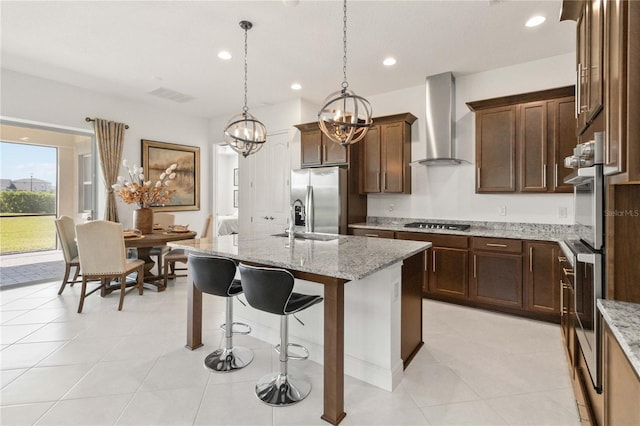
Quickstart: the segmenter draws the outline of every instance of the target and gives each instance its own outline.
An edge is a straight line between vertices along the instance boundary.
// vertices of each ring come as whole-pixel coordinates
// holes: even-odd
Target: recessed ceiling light
[[[217,56],[221,59],[224,60],[228,60],[232,58],[232,54],[231,56],[230,52],[226,51],[222,50],[224,51],[220,51]]]
[[[292,90],[301,90],[302,88],[302,86],[298,83],[294,83],[290,86]]]
[[[396,64],[396,59],[392,57],[387,57],[389,58],[384,59],[383,64],[386,66],[391,66]]]
[[[546,19],[544,16],[537,15],[530,18],[526,23],[526,27],[534,27],[539,25],[543,23]]]

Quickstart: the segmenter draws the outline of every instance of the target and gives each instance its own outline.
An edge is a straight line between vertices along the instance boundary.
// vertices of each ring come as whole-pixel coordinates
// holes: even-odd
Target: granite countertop
[[[598,308],[601,313],[603,318],[607,323],[638,376],[640,377],[640,304],[610,300],[598,299],[597,304]]]
[[[571,238],[576,238],[573,227],[569,225],[543,224],[492,222],[464,221],[429,219],[368,217],[366,222],[348,225],[352,228],[365,228],[394,231],[399,231],[470,236],[483,237],[506,238],[526,240],[553,241],[557,242]],[[459,231],[444,229],[432,229],[404,228],[404,224],[411,222],[431,222],[457,224],[471,224],[470,230]]]
[[[329,241],[320,241],[295,239],[291,245],[288,237],[279,237],[267,235],[244,235],[237,234],[207,239],[196,239],[171,242],[169,246],[196,252],[228,257],[240,261],[252,262],[282,268],[349,280],[358,280],[403,260],[430,247],[431,243],[339,235],[336,239]]]

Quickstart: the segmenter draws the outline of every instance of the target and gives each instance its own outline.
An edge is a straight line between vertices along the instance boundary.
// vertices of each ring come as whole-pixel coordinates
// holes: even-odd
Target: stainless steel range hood
[[[455,154],[455,79],[451,72],[433,75],[426,78],[426,158],[413,162],[424,165],[437,165],[460,164],[463,160],[457,159]]]

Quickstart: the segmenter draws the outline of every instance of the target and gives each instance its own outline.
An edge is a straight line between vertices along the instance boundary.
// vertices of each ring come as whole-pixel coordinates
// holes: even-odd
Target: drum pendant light
[[[248,113],[247,98],[247,76],[248,72],[247,61],[247,31],[252,28],[252,23],[248,21],[242,21],[238,24],[245,32],[244,43],[244,105],[242,113],[235,115],[229,121],[224,131],[224,140],[233,150],[245,157],[260,150],[266,141],[266,127],[256,118]]]
[[[372,112],[370,104],[367,100],[348,89],[348,83],[346,74],[347,60],[347,1],[344,0],[343,7],[343,76],[342,89],[329,95],[325,100],[321,109],[318,114],[318,124],[323,133],[331,140],[344,146],[360,141],[364,137],[372,123]]]

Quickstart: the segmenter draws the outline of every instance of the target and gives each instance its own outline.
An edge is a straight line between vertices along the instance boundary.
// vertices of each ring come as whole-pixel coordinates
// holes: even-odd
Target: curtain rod
[[[89,117],[85,117],[85,121],[88,122],[93,122],[96,120],[94,119]],[[125,129],[129,129],[129,127],[126,123],[125,125]]]

